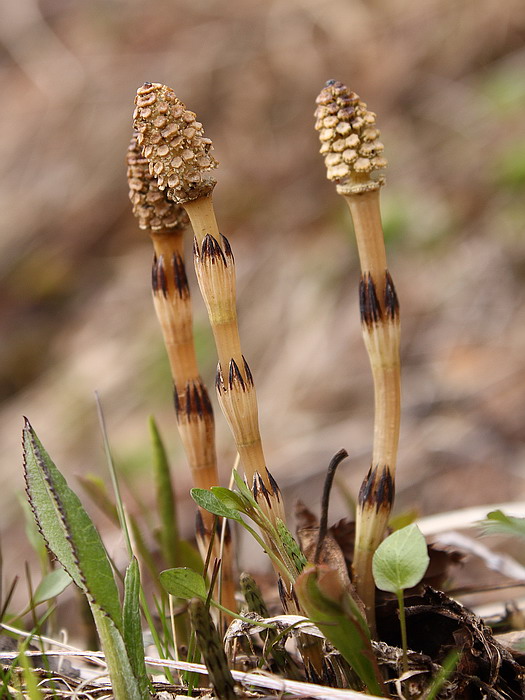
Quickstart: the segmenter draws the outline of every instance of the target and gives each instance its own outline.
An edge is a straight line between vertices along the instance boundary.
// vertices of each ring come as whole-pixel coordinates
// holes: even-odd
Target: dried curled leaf
[[[293,636],[305,634],[315,637],[324,638],[324,634],[313,624],[305,617],[297,615],[282,615],[271,617],[263,617],[253,612],[247,612],[243,614],[243,619],[236,619],[231,622],[225,634],[225,642],[238,637],[260,634],[266,627],[270,626],[275,630],[286,635],[293,635]],[[253,623],[249,621],[253,619]]]
[[[160,190],[167,189],[167,197],[179,205],[211,194],[216,182],[210,172],[219,165],[211,154],[212,146],[211,140],[205,137],[202,124],[196,120],[195,113],[187,110],[185,106],[176,96],[172,89],[159,83],[145,83],[137,92],[134,115],[134,126],[137,132],[137,143],[143,156],[148,160],[151,175],[156,178]]]
[[[376,114],[367,110],[366,104],[362,102],[357,94],[348,90],[344,84],[335,80],[329,80],[316,100],[317,108],[315,112],[316,122],[315,127],[318,132],[321,143],[320,153],[324,156],[328,179],[336,183],[338,190],[341,194],[350,194],[377,189],[384,182],[384,178],[376,172],[386,167],[387,161],[382,157],[383,145],[380,141],[380,132],[376,125]]]

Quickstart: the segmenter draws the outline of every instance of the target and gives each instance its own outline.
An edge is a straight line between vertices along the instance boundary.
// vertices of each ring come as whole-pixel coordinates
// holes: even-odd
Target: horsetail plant
[[[216,453],[213,409],[205,386],[201,379],[197,363],[193,332],[191,299],[184,257],[184,234],[189,225],[189,219],[181,206],[167,198],[166,193],[160,190],[156,178],[151,174],[148,160],[140,154],[138,143],[138,134],[134,132],[128,150],[128,182],[133,211],[140,228],[149,232],[153,245],[152,287],[154,306],[161,327],[174,385],[174,401],[178,429],[191,471],[193,483],[196,487],[210,487],[219,483]],[[233,557],[230,537],[223,539],[223,551],[219,552],[219,539],[215,539],[215,553],[222,558],[222,595],[225,603],[231,610],[235,608]],[[204,557],[210,542],[215,521],[208,511],[200,510],[199,514],[198,541]]]
[[[248,365],[242,353],[237,319],[235,269],[233,254],[228,240],[220,234],[211,197],[216,181],[211,172],[219,165],[211,154],[212,141],[204,135],[203,127],[169,87],[156,83],[146,83],[137,91],[134,125],[138,134],[137,141],[143,156],[148,160],[151,174],[156,177],[158,188],[165,191],[169,200],[184,208],[190,219],[194,232],[194,262],[200,289],[206,305],[218,352],[218,364],[216,385],[219,403],[232,432],[247,479],[264,485],[266,490],[261,494],[256,486],[255,492],[263,507],[267,507],[269,517],[285,519],[280,495],[267,469],[259,430],[257,402],[254,381]]]
[[[247,481],[252,484],[253,496],[258,506],[272,524],[274,529],[283,528],[286,532],[284,508],[280,492],[266,465],[259,428],[256,393],[252,373],[242,353],[237,319],[235,263],[229,242],[219,231],[212,200],[212,195],[216,182],[211,172],[218,164],[211,154],[212,141],[204,135],[203,127],[169,87],[156,83],[146,83],[138,90],[135,102],[134,127],[137,133],[137,142],[142,154],[149,162],[150,174],[156,177],[159,189],[166,190],[168,199],[186,210],[194,231],[194,262],[200,289],[206,305],[218,354],[216,385],[219,404],[232,432]],[[262,533],[275,568],[279,571],[278,560],[283,551],[280,536],[271,539],[263,528]],[[303,657],[310,656],[310,665],[320,675],[322,666],[322,654],[317,650],[304,651]]]
[[[369,624],[375,629],[375,589],[372,571],[372,557],[384,535],[394,499],[394,482],[399,434],[400,411],[399,304],[392,279],[388,271],[380,211],[380,189],[384,182],[382,171],[386,166],[375,114],[367,110],[366,104],[341,82],[330,79],[317,98],[316,123],[328,177],[348,204],[353,221],[362,273],[359,290],[362,331],[373,374],[375,410],[373,449],[371,467],[361,486],[356,517],[356,537],[353,566],[356,589],[365,604]]]

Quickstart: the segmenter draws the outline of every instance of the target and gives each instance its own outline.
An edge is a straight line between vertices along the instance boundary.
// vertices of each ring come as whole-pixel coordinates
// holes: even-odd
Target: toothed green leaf
[[[28,421],[23,432],[24,458],[24,466],[27,492],[30,504],[38,526],[49,548],[73,580],[96,606],[111,618],[118,629],[122,630],[122,622],[119,595],[109,560],[97,530],[75,494],[69,487],[42,445]]]
[[[174,568],[160,572],[160,580],[161,584],[168,593],[176,597],[187,599],[196,597],[206,601],[207,593],[206,584],[203,576],[188,568]]]
[[[428,567],[429,559],[425,538],[417,526],[413,524],[393,533],[380,544],[373,556],[373,574],[376,585],[381,590],[397,593],[417,585],[422,579]]]

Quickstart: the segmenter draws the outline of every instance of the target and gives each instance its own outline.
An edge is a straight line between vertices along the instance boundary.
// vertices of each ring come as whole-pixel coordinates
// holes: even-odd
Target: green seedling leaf
[[[224,506],[232,510],[237,510],[244,513],[246,510],[246,503],[241,495],[230,489],[223,487],[216,487],[211,487],[211,491]]]
[[[185,540],[180,540],[178,545],[180,560],[183,566],[194,570],[195,571],[203,571],[203,560],[197,548]]]
[[[191,496],[198,506],[217,516],[228,518],[238,521],[242,520],[238,511],[228,507],[222,503],[216,495],[207,489],[192,488],[190,492]]]
[[[525,537],[525,518],[510,516],[505,515],[501,510],[497,510],[488,513],[486,520],[482,521],[481,524],[485,534],[502,534],[516,536],[523,538]]]
[[[244,480],[237,471],[235,468],[232,473],[233,478],[241,496],[247,499],[247,500],[253,508],[258,509],[258,504],[254,498],[252,493],[249,488],[246,484]]]
[[[25,479],[28,498],[40,531],[46,542],[48,547],[77,585],[87,595],[89,602],[93,603],[111,618],[117,628],[122,630],[122,621],[119,595],[109,560],[97,530],[76,495],[69,487],[45,450],[27,419],[23,433]]]
[[[145,662],[141,620],[140,601],[140,573],[137,559],[133,557],[127,569],[124,584],[123,627],[123,636],[131,667],[139,685],[140,692],[146,695],[148,688],[148,680]]]
[[[58,568],[45,575],[37,587],[33,596],[33,602],[35,606],[57,597],[61,593],[71,584],[72,580],[69,574],[62,568]]]
[[[299,576],[295,583],[295,591],[302,609],[311,620],[341,654],[359,677],[371,695],[385,697],[385,692],[381,675],[372,646],[370,632],[363,614],[341,579],[337,571],[326,566],[308,566]]]
[[[445,657],[441,668],[432,681],[430,688],[425,696],[425,700],[435,700],[446,682],[453,674],[458,664],[461,654],[460,650],[454,650]]]
[[[413,524],[393,533],[381,543],[374,554],[373,561],[373,574],[376,585],[379,589],[397,594],[401,591],[416,585],[421,581],[428,567],[429,559],[425,538],[417,526]]]
[[[162,552],[166,565],[176,567],[182,564],[178,550],[179,535],[177,523],[177,512],[176,503],[173,493],[173,487],[167,454],[154,418],[150,418],[150,432],[153,455],[153,468],[156,490],[156,500],[160,521],[160,540]]]
[[[160,572],[160,581],[162,586],[170,595],[188,600],[195,597],[205,601],[207,597],[207,590],[205,581],[202,575],[188,568],[174,568]]]

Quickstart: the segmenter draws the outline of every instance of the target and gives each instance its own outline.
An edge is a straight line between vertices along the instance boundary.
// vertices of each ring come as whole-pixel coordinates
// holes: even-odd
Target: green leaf
[[[312,621],[347,661],[372,695],[383,697],[385,696],[381,675],[372,646],[370,633],[365,619],[359,607],[340,577],[337,571],[326,566],[320,565],[307,567],[298,577],[295,583],[295,590],[301,607]]]
[[[150,433],[153,452],[153,472],[155,481],[157,510],[159,514],[160,524],[160,540],[162,552],[166,565],[175,567],[181,564],[178,551],[179,534],[177,523],[177,507],[173,492],[173,487],[167,454],[155,421],[151,416],[150,421]]]
[[[146,694],[148,687],[148,679],[146,670],[140,608],[140,573],[137,559],[133,557],[127,569],[124,584],[123,627],[123,637],[132,670],[137,681],[142,694]]]
[[[442,666],[440,670],[433,679],[430,687],[425,697],[425,700],[435,700],[446,681],[452,676],[458,664],[461,657],[461,652],[459,649],[455,649],[448,654],[442,663]]]
[[[28,421],[26,420],[23,435],[25,477],[27,494],[36,521],[49,549],[56,557],[73,580],[87,596],[91,603],[95,603],[100,609],[112,619],[118,629],[122,629],[122,621],[119,596],[109,560],[97,530],[75,494],[69,487],[45,450]]]
[[[525,537],[525,518],[510,516],[505,515],[501,510],[488,512],[487,519],[481,522],[481,525],[484,531],[484,534],[502,534],[516,536],[523,538]]]
[[[246,508],[246,504],[241,495],[230,489],[224,487],[217,486],[211,487],[211,491],[224,506],[229,509],[245,512]]]
[[[166,591],[173,596],[185,599],[190,599],[194,596],[206,601],[207,595],[206,583],[202,575],[188,568],[174,568],[160,572],[160,580],[161,584]]]
[[[219,498],[210,491],[206,489],[192,488],[190,494],[193,499],[197,504],[200,507],[219,517],[224,517],[239,521],[242,520],[238,511],[230,508],[223,504]]]
[[[33,599],[33,604],[38,605],[56,597],[66,589],[71,584],[72,580],[69,574],[61,567],[50,572],[44,576],[34,592]]]
[[[242,497],[246,498],[250,505],[256,509],[258,509],[258,505],[250,489],[246,484],[244,480],[237,471],[234,469],[232,473],[235,483]]]
[[[428,567],[429,559],[425,538],[417,526],[413,524],[393,533],[381,543],[374,554],[373,561],[373,574],[376,585],[379,589],[393,593],[397,593],[418,584],[423,577]]]
[[[148,691],[143,690],[139,681],[134,674],[123,637],[120,630],[116,627],[111,618],[106,615],[94,602],[90,605],[108,668],[113,695],[116,700],[149,700],[151,697]]]
[[[178,544],[179,554],[181,563],[186,567],[198,571],[203,571],[203,560],[197,548],[185,540],[180,540]]]

